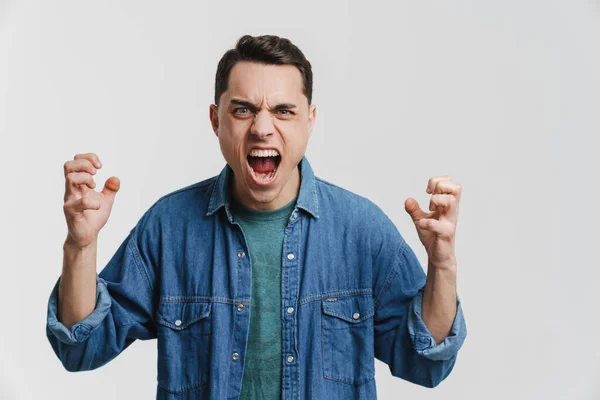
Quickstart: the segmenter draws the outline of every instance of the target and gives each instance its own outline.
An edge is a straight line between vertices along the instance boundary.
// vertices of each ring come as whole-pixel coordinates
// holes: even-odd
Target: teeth
[[[279,155],[278,151],[270,149],[268,150],[252,149],[248,154],[249,156],[258,157],[272,157],[279,156]]]

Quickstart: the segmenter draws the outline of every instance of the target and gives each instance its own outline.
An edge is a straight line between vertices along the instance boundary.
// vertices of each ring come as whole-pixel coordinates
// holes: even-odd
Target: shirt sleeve
[[[424,288],[420,288],[417,294],[413,299],[411,303],[408,319],[408,329],[412,342],[414,348],[417,353],[431,360],[448,360],[455,356],[465,340],[466,334],[466,325],[459,296],[457,294],[457,309],[454,321],[449,334],[441,343],[437,344],[422,318],[422,301]]]
[[[96,305],[91,314],[75,324],[69,329],[57,319],[57,313],[59,277],[49,297],[47,311],[46,335],[56,355],[67,371],[81,371],[95,369],[109,362],[136,340],[145,340],[156,338],[154,288],[154,276],[153,269],[148,267],[148,256],[139,249],[138,241],[141,236],[138,224],[128,235],[105,267],[96,277]]]
[[[75,324],[69,329],[57,319],[58,309],[58,289],[60,281],[60,276],[52,291],[48,302],[47,323],[47,328],[57,339],[66,344],[73,344],[87,340],[91,332],[99,326],[110,310],[111,304],[111,299],[106,286],[106,281],[96,274],[96,305],[94,311],[88,316]]]
[[[466,337],[466,328],[459,300],[457,304],[457,313],[450,333],[441,344],[437,344],[427,328],[421,317],[422,294],[426,280],[426,276],[414,252],[398,233],[395,239],[384,243],[378,253],[377,262],[380,263],[381,277],[375,286],[375,318],[374,325],[375,357],[388,365],[392,375],[425,387],[436,387],[450,374],[456,361],[458,351]]]

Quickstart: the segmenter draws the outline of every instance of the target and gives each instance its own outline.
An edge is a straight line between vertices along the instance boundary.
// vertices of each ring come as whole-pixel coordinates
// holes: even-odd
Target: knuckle
[[[67,174],[66,179],[68,182],[73,184],[76,183],[81,175],[81,173],[75,172],[71,172]]]
[[[70,201],[66,201],[63,206],[63,210],[66,215],[71,215],[73,210],[73,203]]]

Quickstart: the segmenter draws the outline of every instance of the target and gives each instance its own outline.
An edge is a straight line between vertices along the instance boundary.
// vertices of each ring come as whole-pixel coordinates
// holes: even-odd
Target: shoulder
[[[190,220],[193,218],[204,218],[213,188],[218,176],[213,176],[203,180],[171,191],[159,197],[146,211],[138,223],[138,225],[157,224],[166,224],[171,225],[186,220]]]
[[[327,212],[334,214],[336,218],[339,218],[341,213],[355,218],[360,217],[366,217],[377,220],[381,222],[384,220],[391,222],[388,217],[379,206],[370,199],[364,195],[359,194],[323,179],[319,177],[315,177],[317,194],[320,202]]]
[[[178,204],[185,205],[192,201],[196,206],[198,201],[209,203],[208,202],[212,193],[213,188],[218,176],[214,176],[203,180],[180,188],[167,193],[163,195],[155,202],[154,206],[170,206]]]
[[[342,224],[346,226],[354,226],[375,239],[383,240],[386,238],[393,240],[400,241],[403,240],[395,225],[386,213],[373,201],[367,197],[356,193],[350,190],[325,180],[319,177],[315,177],[321,215],[336,225]]]

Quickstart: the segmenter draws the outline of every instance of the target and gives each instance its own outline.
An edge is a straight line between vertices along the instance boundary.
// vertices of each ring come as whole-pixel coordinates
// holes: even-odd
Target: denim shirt
[[[460,301],[450,333],[441,344],[436,343],[421,317],[422,296],[426,276],[416,256],[390,219],[370,200],[316,177],[304,156],[300,163],[301,183],[296,204],[285,229],[281,262],[282,377],[282,399],[376,399],[375,358],[388,365],[392,375],[426,387],[435,387],[450,374],[467,332]],[[162,196],[141,217],[96,279],[96,307],[92,313],[68,329],[57,318],[58,278],[48,302],[46,335],[56,355],[67,371],[93,370],[108,363],[136,340],[157,339],[157,399],[237,399],[240,395],[251,310],[251,265],[245,238],[230,209],[230,183],[233,171],[227,164],[218,175]]]

